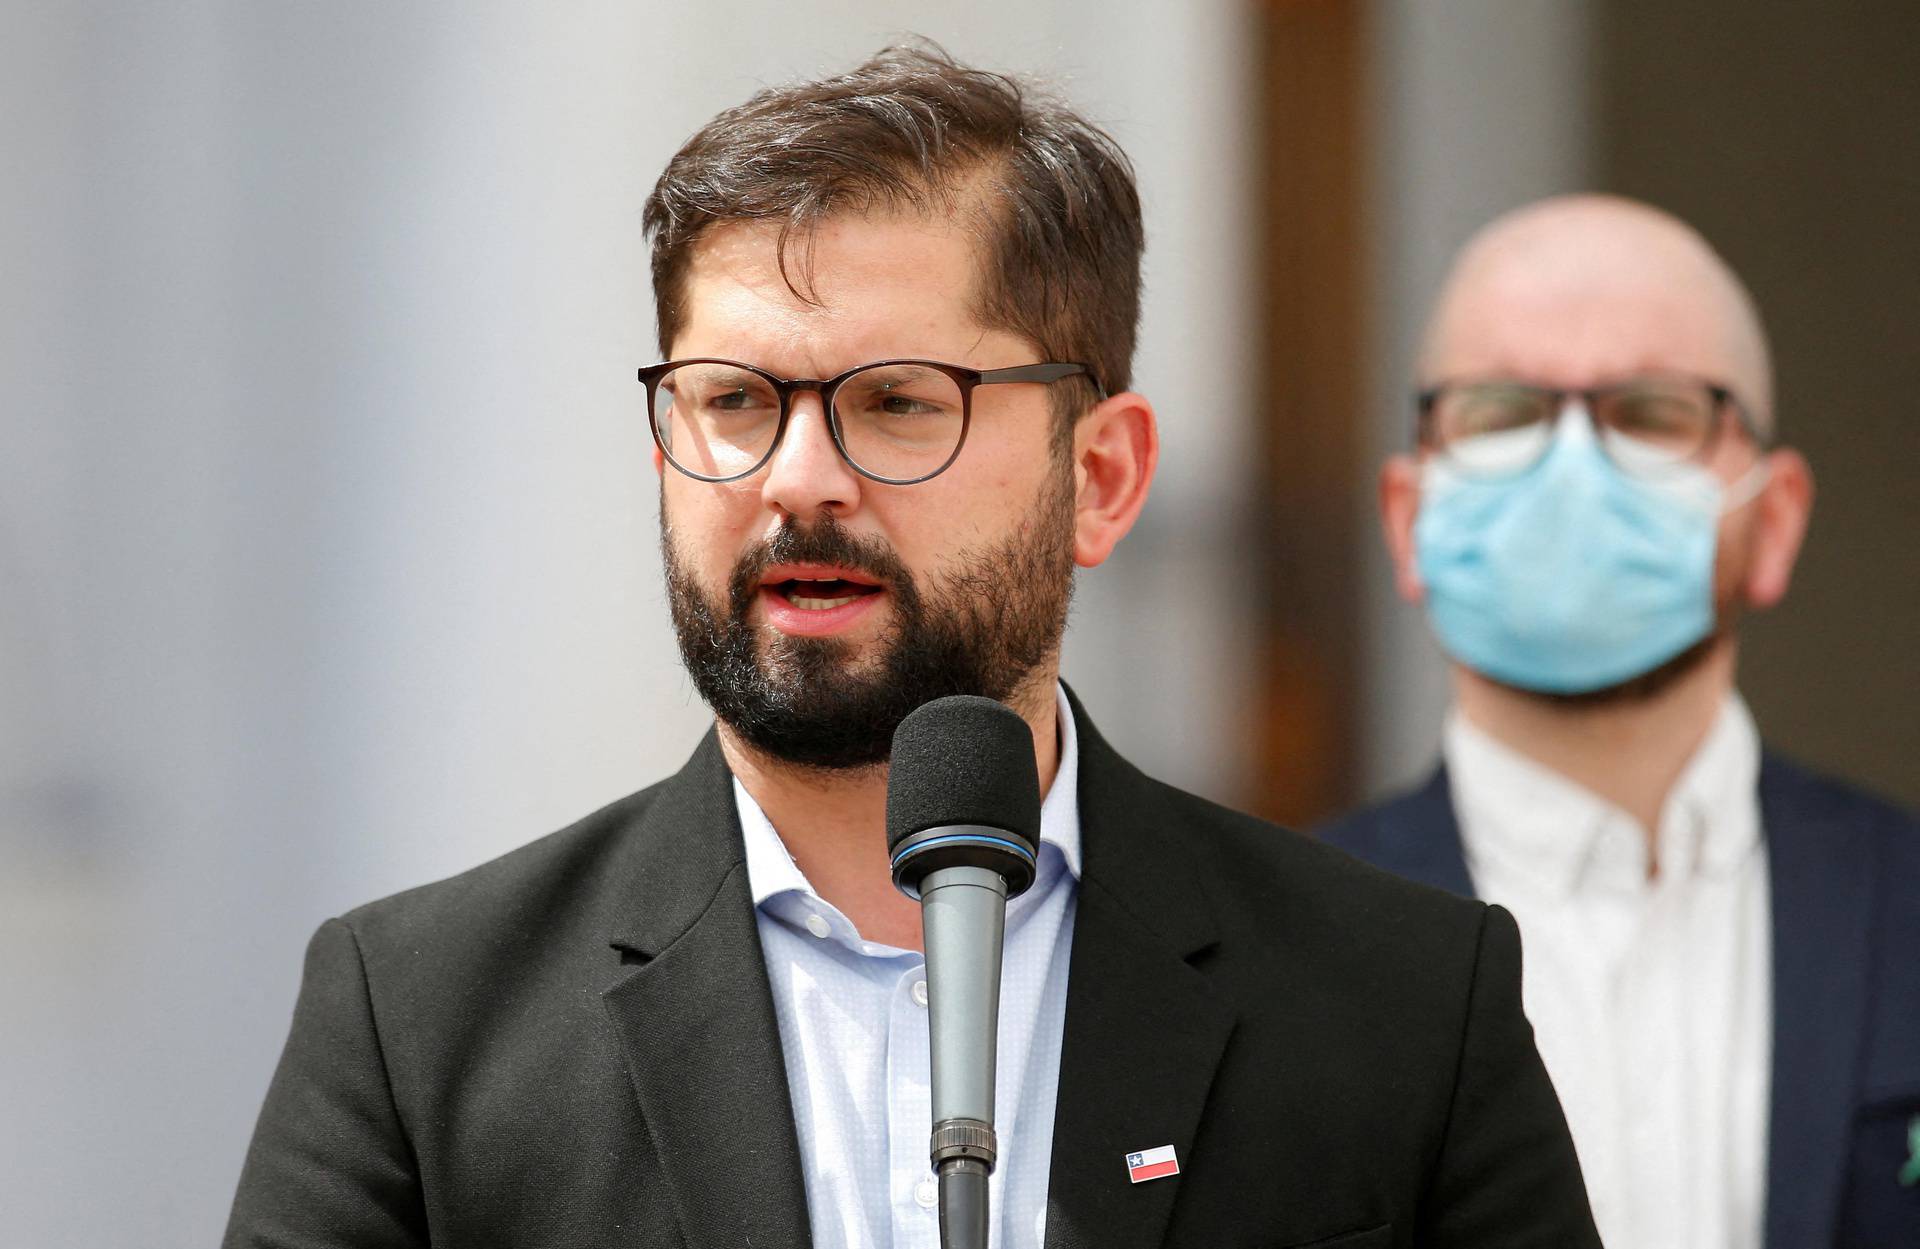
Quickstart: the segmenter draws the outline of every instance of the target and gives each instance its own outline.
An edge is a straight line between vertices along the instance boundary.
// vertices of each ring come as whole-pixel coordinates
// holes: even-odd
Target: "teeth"
[[[819,598],[791,595],[788,600],[795,606],[804,610],[815,611],[831,609],[853,602],[858,596],[849,596],[834,598]]]

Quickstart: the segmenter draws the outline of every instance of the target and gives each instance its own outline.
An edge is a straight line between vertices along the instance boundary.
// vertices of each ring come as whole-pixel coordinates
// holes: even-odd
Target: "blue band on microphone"
[[[968,833],[955,833],[932,838],[906,846],[892,857],[890,864],[896,867],[903,858],[931,847],[959,842],[997,846],[1011,851],[1030,865],[1036,862],[1034,854],[1021,845],[1008,839]]]

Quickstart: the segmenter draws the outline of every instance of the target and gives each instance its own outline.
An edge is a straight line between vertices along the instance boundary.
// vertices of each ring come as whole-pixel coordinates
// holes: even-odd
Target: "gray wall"
[[[9,171],[0,191],[0,430],[0,1020],[0,1247],[205,1245],[217,1239],[253,1117],[287,1024],[304,940],[321,919],[358,902],[474,864],[669,772],[706,722],[677,666],[657,584],[653,478],[631,370],[655,355],[637,208],[660,165],[694,126],[765,82],[842,67],[911,29],[991,66],[1046,71],[1117,135],[1139,162],[1152,245],[1139,385],[1161,403],[1167,459],[1146,523],[1112,566],[1084,578],[1066,665],[1118,741],[1170,777],[1224,796],[1232,791],[1237,689],[1211,658],[1236,648],[1226,555],[1184,535],[1230,536],[1245,413],[1234,377],[1244,354],[1243,19],[1236,5],[997,0],[958,10],[931,4],[259,5],[210,1],[164,6],[44,2],[11,5],[0,51],[0,132]]]
[[[1920,69],[1920,6],[1876,0],[1842,0],[1820,5],[1748,5],[1729,0],[1624,0],[1601,7],[1596,29],[1597,166],[1609,187],[1664,204],[1698,226],[1749,282],[1776,348],[1779,434],[1809,457],[1819,489],[1808,542],[1787,601],[1744,623],[1740,681],[1771,744],[1920,807],[1920,455]]]

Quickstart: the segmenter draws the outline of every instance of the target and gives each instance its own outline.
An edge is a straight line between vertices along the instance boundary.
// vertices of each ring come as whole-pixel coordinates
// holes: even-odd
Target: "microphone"
[[[902,720],[893,738],[887,800],[888,843],[895,885],[921,903],[930,1015],[932,1132],[929,1153],[938,1182],[942,1249],[985,1249],[988,1242],[988,1181],[998,1153],[993,1127],[996,1043],[1005,904],[1034,882],[1041,806],[1031,727],[999,701],[953,695],[926,703]]]

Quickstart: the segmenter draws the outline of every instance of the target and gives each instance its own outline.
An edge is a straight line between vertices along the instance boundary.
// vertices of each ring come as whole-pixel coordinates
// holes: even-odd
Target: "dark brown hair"
[[[1088,363],[1109,393],[1128,388],[1138,315],[1143,228],[1130,162],[1110,137],[1060,103],[1005,76],[964,67],[933,45],[888,47],[846,75],[766,90],[711,120],[672,158],[645,204],[644,227],[652,243],[652,272],[662,351],[666,353],[683,322],[684,288],[693,248],[710,225],[735,220],[780,220],[780,262],[795,293],[807,299],[807,254],[791,247],[830,214],[878,209],[976,212],[982,224],[981,275],[974,312],[980,323],[1030,338],[1046,360]],[[1056,385],[1060,410],[1083,411],[1089,398],[1082,387]]]

